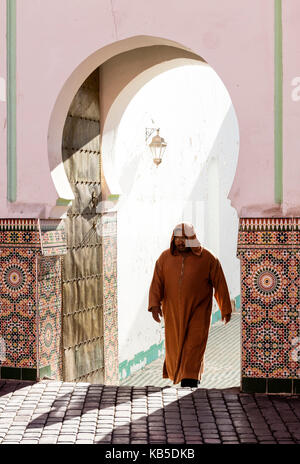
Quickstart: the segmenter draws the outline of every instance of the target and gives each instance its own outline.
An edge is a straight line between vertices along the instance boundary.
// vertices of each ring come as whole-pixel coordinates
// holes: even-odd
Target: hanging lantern
[[[151,142],[149,145],[153,157],[153,161],[157,166],[161,163],[163,155],[167,146],[167,144],[164,139],[165,138],[160,137],[159,132],[160,129],[155,129],[157,130],[157,134],[153,137]]]

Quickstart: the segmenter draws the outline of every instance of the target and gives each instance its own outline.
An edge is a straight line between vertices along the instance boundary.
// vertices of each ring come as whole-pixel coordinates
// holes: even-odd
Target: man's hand
[[[161,322],[160,316],[161,318],[162,316],[162,312],[160,308],[161,307],[152,307],[151,310],[153,319],[157,322]]]
[[[226,322],[225,323],[225,326],[231,319],[231,313],[230,313],[228,314],[227,314],[222,317],[222,321]]]

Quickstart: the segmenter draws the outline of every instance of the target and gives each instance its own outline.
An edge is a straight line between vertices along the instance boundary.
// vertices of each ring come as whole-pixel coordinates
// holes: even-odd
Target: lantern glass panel
[[[161,159],[165,151],[167,145],[163,138],[159,136],[159,130],[157,130],[157,135],[153,137],[153,138],[149,146],[150,149],[152,154],[153,160]]]

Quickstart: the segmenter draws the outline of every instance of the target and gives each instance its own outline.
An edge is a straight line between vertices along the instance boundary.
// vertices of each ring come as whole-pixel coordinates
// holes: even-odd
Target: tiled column
[[[62,380],[62,349],[61,345],[62,337],[62,324],[61,309],[62,305],[61,276],[61,256],[39,256],[37,262],[37,292],[38,350],[37,362],[38,366],[39,378],[43,378],[44,376],[58,380]]]
[[[103,310],[104,354],[104,364],[105,368],[104,377],[104,383],[107,385],[119,385],[119,370],[118,347],[118,318],[117,295],[117,212],[110,213],[103,213],[101,220],[102,248],[103,256]]]
[[[61,354],[60,350],[61,330],[61,276],[60,255],[66,252],[64,229],[60,229],[60,221],[50,221],[34,219],[0,219],[0,378],[30,380],[35,380],[47,375],[58,380],[61,375]]]
[[[242,390],[246,392],[281,393],[300,393],[300,277],[300,218],[240,218],[237,255],[241,261],[241,306],[242,324],[241,329],[242,377],[241,382]]]

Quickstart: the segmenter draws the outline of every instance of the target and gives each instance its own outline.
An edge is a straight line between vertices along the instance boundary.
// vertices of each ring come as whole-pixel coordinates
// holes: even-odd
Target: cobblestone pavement
[[[226,325],[220,321],[211,326],[205,355],[205,367],[201,382],[201,388],[219,388],[240,387],[240,346],[241,342],[240,331],[240,312],[232,313],[232,320]],[[163,359],[158,359],[148,365],[143,369],[130,376],[121,382],[121,385],[141,386],[145,386],[149,385],[162,387],[167,386],[173,386],[172,381],[162,378],[162,373]]]
[[[240,355],[239,314],[234,314],[231,322],[225,326],[221,323],[213,326],[210,331],[205,361],[205,372],[199,389],[183,388],[161,379],[161,370],[162,360],[158,360],[150,372],[138,373],[129,379],[134,385],[109,386],[80,383],[42,381],[38,383],[0,380],[0,444],[23,443],[44,443],[61,444],[65,443],[140,444],[151,443],[158,444],[241,444],[250,443],[289,444],[300,443],[300,396],[251,394],[241,393],[239,387]],[[166,382],[170,386],[156,385],[160,382]],[[139,387],[138,382],[145,385]]]
[[[153,387],[108,386],[79,383],[44,381],[37,383],[13,381],[0,381],[0,443],[5,444],[11,443],[33,444],[45,443],[58,444],[66,443],[139,444],[151,443],[184,444],[241,444],[250,443],[291,444],[300,443],[300,397],[244,394],[240,393],[238,388],[220,389]]]

